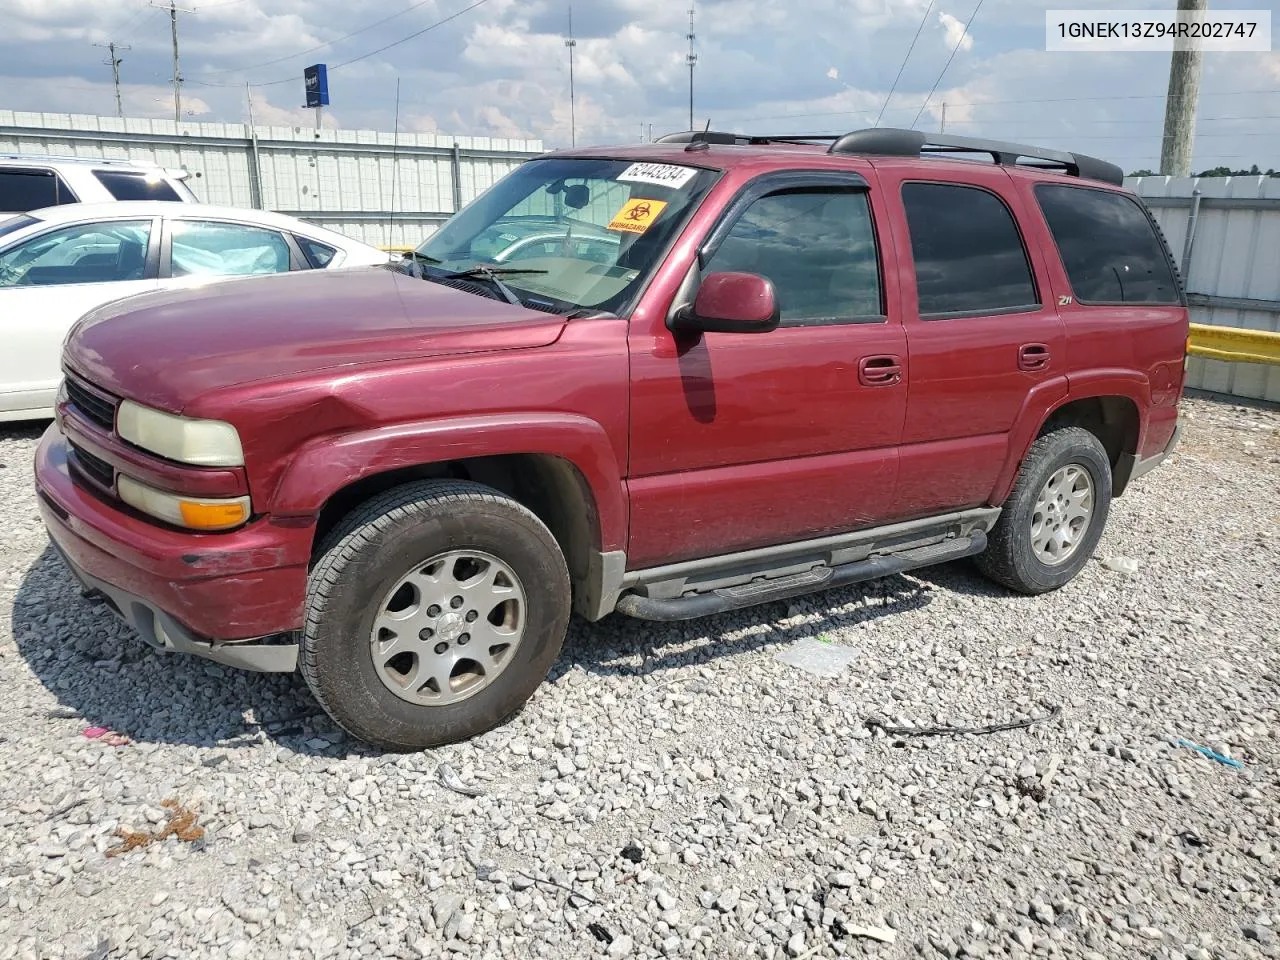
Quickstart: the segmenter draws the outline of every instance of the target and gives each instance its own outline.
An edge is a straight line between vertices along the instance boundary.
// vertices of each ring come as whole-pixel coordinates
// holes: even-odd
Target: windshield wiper
[[[422,279],[422,275],[420,263],[435,265],[443,262],[437,258],[421,253],[416,250],[411,250],[404,253],[403,257],[410,265],[410,271],[415,278]]]
[[[484,265],[478,265],[465,270],[450,272],[443,274],[445,279],[474,279],[479,278],[489,281],[502,295],[507,302],[517,305],[523,305],[521,299],[500,279],[500,275],[537,274],[545,274],[550,272],[544,269],[504,268],[494,268]]]

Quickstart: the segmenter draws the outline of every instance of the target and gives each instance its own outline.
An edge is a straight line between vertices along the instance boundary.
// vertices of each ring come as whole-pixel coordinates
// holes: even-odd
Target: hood
[[[86,315],[69,334],[64,353],[65,365],[107,391],[175,412],[206,391],[257,380],[284,378],[329,368],[460,353],[535,347],[554,343],[563,329],[565,319],[379,267],[358,269],[305,272],[215,282],[206,286],[144,294],[111,303]]]

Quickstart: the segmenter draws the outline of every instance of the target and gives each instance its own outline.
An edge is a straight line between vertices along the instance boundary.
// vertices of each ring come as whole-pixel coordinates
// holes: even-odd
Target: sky
[[[244,123],[251,94],[257,123],[313,124],[303,104],[302,69],[315,61],[329,64],[331,100],[326,125],[391,131],[396,121],[396,88],[399,84],[401,130],[542,139],[549,147],[636,141],[689,126],[689,0],[579,0],[573,5],[575,105],[571,118],[567,36],[570,4],[561,0],[391,0],[376,4],[332,0],[180,0],[178,19],[185,119]],[[1157,167],[1169,57],[1159,53],[1046,53],[1044,16],[1047,7],[1108,9],[1101,0],[1049,4],[1021,0],[696,0],[694,114],[698,127],[767,134],[841,132],[876,125],[938,129],[945,108],[946,130],[1073,150],[1111,159],[1128,170]],[[104,42],[117,41],[126,116],[173,117],[170,14],[140,0],[0,0],[0,109],[113,114],[116,106]],[[1205,53],[1193,169],[1217,166],[1280,168],[1280,53]],[[1125,0],[1127,8],[1165,9],[1174,0]],[[1277,5],[1235,0],[1232,9]]]

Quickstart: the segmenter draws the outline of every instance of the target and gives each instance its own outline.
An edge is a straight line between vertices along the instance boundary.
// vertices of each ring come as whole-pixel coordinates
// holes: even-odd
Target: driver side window
[[[0,287],[37,286],[113,282],[145,279],[152,220],[81,224],[56,230],[31,238],[0,255]]]
[[[836,186],[782,190],[757,199],[744,211],[703,269],[704,277],[716,272],[733,271],[752,273],[768,277],[775,287],[782,326],[826,323],[877,322],[884,321],[876,243],[866,190]]]

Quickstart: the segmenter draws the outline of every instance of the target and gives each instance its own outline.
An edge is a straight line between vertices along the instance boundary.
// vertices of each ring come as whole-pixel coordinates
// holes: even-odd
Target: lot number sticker
[[[611,230],[641,234],[647,231],[668,204],[664,201],[641,198],[636,198],[626,202],[607,226]]]
[[[628,167],[617,179],[622,182],[636,182],[653,184],[679,190],[697,174],[697,169],[675,165],[643,162],[637,162]]]

